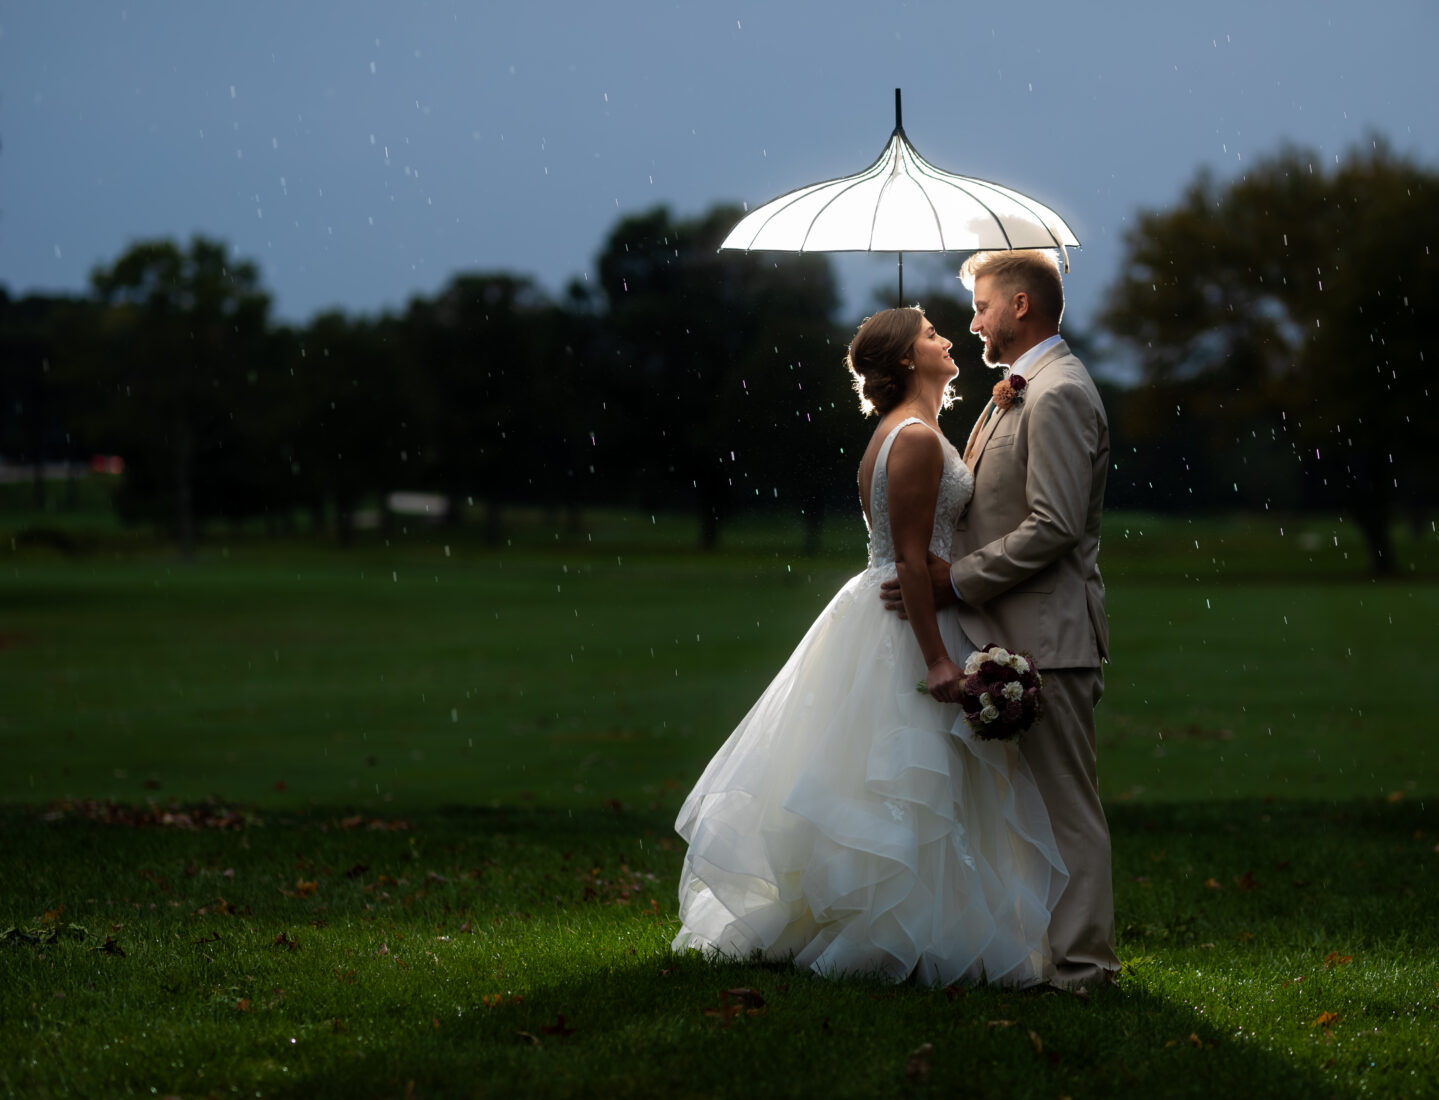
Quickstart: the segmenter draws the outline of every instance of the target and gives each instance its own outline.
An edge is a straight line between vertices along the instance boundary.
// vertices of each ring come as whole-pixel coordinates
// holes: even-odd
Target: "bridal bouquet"
[[[1040,712],[1040,693],[1042,677],[1031,655],[1023,652],[1012,652],[993,644],[971,653],[965,663],[960,702],[968,722],[976,737],[987,740],[1010,740],[1031,727]],[[921,681],[917,689],[927,693],[927,685]]]

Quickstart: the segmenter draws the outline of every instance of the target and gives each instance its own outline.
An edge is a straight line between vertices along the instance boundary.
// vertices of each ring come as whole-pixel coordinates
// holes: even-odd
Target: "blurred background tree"
[[[129,518],[171,519],[183,557],[193,554],[198,516],[240,514],[259,506],[264,497],[258,470],[247,452],[269,410],[251,397],[261,373],[274,368],[267,356],[269,298],[260,288],[258,267],[250,261],[230,261],[224,244],[196,236],[186,251],[169,241],[139,242],[112,264],[95,269],[91,279],[99,306],[91,364],[94,408],[102,432],[126,459],[126,477],[118,505]]]
[[[1424,349],[1439,303],[1439,180],[1432,171],[1396,156],[1378,139],[1329,166],[1314,151],[1286,148],[1226,185],[1201,172],[1174,210],[1144,213],[1127,236],[1124,271],[1110,292],[1101,322],[1137,360],[1145,383],[1122,406],[1123,429],[1147,448],[1139,465],[1171,480],[1181,467],[1205,467],[1189,487],[1201,505],[1228,499],[1232,505],[1341,508],[1348,511],[1365,535],[1377,573],[1394,570],[1390,532],[1397,506],[1431,500],[1439,465],[1423,427],[1433,405]]]
[[[588,505],[693,513],[701,547],[716,547],[727,518],[742,511],[802,517],[805,549],[815,550],[827,515],[855,523],[854,463],[869,433],[842,360],[858,318],[838,320],[839,290],[827,256],[718,251],[742,210],[723,204],[685,219],[662,207],[619,218],[597,256],[597,279],[574,280],[556,300],[515,272],[463,272],[398,314],[367,318],[329,311],[300,326],[272,325],[258,269],[211,240],[141,242],[95,273],[89,298],[0,297],[0,454],[32,469],[32,505],[41,512],[58,504],[46,490],[46,464],[119,453],[128,465],[115,501],[123,519],[160,523],[190,553],[204,521],[264,519],[268,530],[290,529],[305,512],[344,542],[399,489],[441,494],[452,525],[477,512],[485,539],[500,541],[511,506],[540,507],[574,531]],[[1311,151],[1286,147],[1228,183],[1201,171],[1173,209],[1143,213],[1127,236],[1124,269],[1109,290],[1098,334],[1065,324],[1065,337],[1098,375],[1111,420],[1110,508],[1164,511],[1346,510],[1363,532],[1377,572],[1392,571],[1391,527],[1406,510],[1416,524],[1439,490],[1439,459],[1423,437],[1432,401],[1423,343],[1439,292],[1437,176],[1376,142],[1326,165]],[[962,403],[944,422],[959,445],[995,380],[968,328],[973,310],[946,266],[934,264],[932,284],[915,297],[954,346]],[[1137,367],[1137,385],[1104,370],[1116,358]],[[873,310],[893,305],[887,286],[876,293]]]

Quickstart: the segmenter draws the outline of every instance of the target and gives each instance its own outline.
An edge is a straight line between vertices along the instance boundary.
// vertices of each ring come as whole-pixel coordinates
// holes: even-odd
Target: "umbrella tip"
[[[895,88],[895,117],[896,121],[895,130],[902,133],[901,89]]]

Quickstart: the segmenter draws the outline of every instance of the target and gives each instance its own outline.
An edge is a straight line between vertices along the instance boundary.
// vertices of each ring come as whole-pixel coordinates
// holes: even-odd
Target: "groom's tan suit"
[[[992,643],[1032,652],[1044,676],[1042,717],[1019,742],[1046,803],[1070,881],[1051,918],[1050,943],[1060,984],[1075,985],[1110,978],[1116,970],[1109,833],[1096,788],[1094,709],[1103,691],[1103,663],[1109,651],[1104,589],[1097,562],[1109,447],[1106,413],[1090,376],[1062,340],[1042,354],[1027,371],[1022,403],[981,418],[967,451],[976,486],[971,504],[958,522],[952,549],[951,579],[962,600],[958,612],[964,631],[978,644]]]

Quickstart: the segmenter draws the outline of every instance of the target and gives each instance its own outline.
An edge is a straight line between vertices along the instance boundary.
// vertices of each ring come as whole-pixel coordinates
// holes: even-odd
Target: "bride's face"
[[[947,382],[959,372],[948,353],[953,343],[939,334],[932,323],[925,319],[911,351],[911,361],[917,375],[926,376],[937,375]]]

